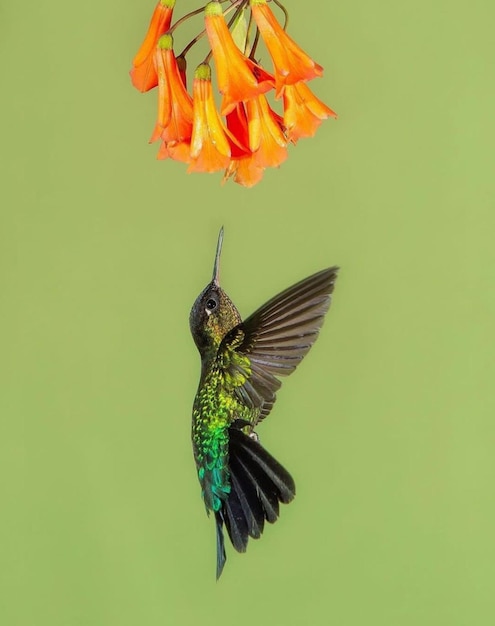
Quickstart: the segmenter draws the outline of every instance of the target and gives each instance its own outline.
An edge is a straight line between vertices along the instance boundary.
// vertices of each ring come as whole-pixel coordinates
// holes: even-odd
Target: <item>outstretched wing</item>
[[[310,349],[316,339],[330,305],[338,268],[332,267],[321,271],[299,282],[271,299],[249,317],[231,330],[223,339],[218,352],[218,358],[227,380],[231,381],[237,399],[249,408],[262,410],[257,422],[267,416],[274,404],[277,390],[282,386],[277,377],[291,374]]]

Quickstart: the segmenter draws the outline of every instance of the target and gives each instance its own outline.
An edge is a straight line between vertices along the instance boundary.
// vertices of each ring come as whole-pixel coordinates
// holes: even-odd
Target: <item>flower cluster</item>
[[[313,94],[306,82],[322,75],[324,69],[310,58],[286,32],[285,26],[281,26],[266,0],[226,0],[209,2],[206,6],[183,17],[172,25],[172,17],[176,0],[160,0],[155,8],[147,34],[134,60],[130,74],[133,85],[142,93],[158,86],[158,116],[150,141],[161,140],[158,159],[170,158],[188,163],[190,172],[206,172],[225,171],[224,181],[231,176],[236,183],[249,187],[260,181],[265,168],[279,166],[287,157],[288,142],[296,143],[300,138],[313,136],[322,120],[337,115]],[[204,13],[205,29],[178,54],[174,50],[173,32],[188,18],[199,13]],[[192,95],[187,91],[186,69],[186,54],[206,34],[210,49],[205,59],[195,70],[192,86]],[[269,72],[256,61],[255,56],[260,36],[272,60],[273,71]],[[212,83],[211,56],[214,60],[218,90],[222,97],[220,105],[216,104]],[[275,112],[266,97],[274,89],[275,100],[282,100],[282,116]],[[277,0],[273,0],[286,15],[286,11]],[[228,6],[223,12],[222,3]]]

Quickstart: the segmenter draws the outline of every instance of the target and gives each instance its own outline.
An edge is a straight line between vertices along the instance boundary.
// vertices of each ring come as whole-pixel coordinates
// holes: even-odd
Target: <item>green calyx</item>
[[[176,1],[177,0],[160,0],[160,4],[165,7],[172,9],[174,8]]]
[[[223,15],[223,12],[219,1],[214,1],[213,2],[209,2],[205,7],[205,16],[207,17]]]
[[[195,79],[206,80],[211,81],[211,68],[208,64],[204,63],[202,63],[196,68],[194,76]]]
[[[172,50],[173,48],[173,39],[172,35],[168,34],[165,34],[160,37],[157,44],[160,49],[168,50]]]
[[[266,0],[250,0],[250,4],[251,6],[256,5],[262,5],[266,4]]]

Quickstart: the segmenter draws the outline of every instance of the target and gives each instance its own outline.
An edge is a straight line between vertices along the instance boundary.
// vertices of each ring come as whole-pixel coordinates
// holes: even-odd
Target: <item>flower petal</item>
[[[249,131],[246,111],[245,108],[244,103],[241,102],[236,104],[234,109],[226,116],[226,123],[229,134],[231,153],[232,158],[236,158],[250,154],[251,154],[249,147]]]
[[[265,96],[261,95],[256,98],[249,100],[246,105],[249,133],[249,147],[254,154],[254,160],[257,165],[261,167],[277,167],[287,159],[287,142],[282,125],[282,118],[271,109]]]
[[[239,158],[233,159],[226,170],[222,182],[225,183],[231,176],[235,182],[245,187],[251,187],[258,183],[262,179],[264,172],[264,168],[256,164],[253,153]]]
[[[189,164],[191,162],[190,151],[190,143],[185,141],[179,142],[171,141],[169,142],[163,141],[157,154],[157,159],[164,160],[169,158]]]

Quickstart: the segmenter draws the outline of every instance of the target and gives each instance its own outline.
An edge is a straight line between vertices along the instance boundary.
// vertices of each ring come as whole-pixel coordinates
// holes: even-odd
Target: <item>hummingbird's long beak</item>
[[[215,258],[213,274],[213,281],[215,285],[219,286],[219,271],[221,250],[222,248],[224,230],[222,225],[219,233]]]

